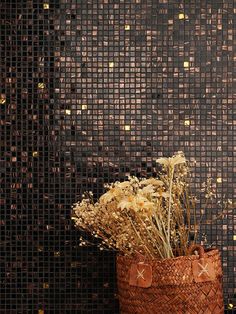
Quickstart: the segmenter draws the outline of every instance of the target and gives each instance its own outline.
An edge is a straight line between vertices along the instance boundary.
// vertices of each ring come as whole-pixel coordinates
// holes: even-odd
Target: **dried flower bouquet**
[[[169,158],[158,158],[156,162],[163,166],[158,178],[139,179],[136,177],[129,177],[127,181],[121,182],[116,182],[106,186],[108,191],[100,197],[95,203],[91,192],[85,194],[81,202],[74,204],[73,209],[73,219],[78,228],[90,233],[101,240],[99,243],[100,249],[109,248],[114,249],[125,255],[132,255],[140,253],[150,259],[157,258],[163,259],[174,257],[178,255],[186,255],[190,240],[191,223],[194,221],[194,199],[189,192],[189,165],[183,153],[180,152]],[[87,244],[85,240],[82,240],[80,245]]]

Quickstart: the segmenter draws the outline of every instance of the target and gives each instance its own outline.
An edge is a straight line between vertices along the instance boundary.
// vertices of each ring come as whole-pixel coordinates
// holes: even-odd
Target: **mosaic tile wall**
[[[97,313],[118,314],[113,254],[79,247],[79,234],[70,219],[71,206],[85,190],[92,189],[96,195],[101,195],[103,183],[125,178],[129,174],[146,176],[157,173],[155,158],[164,155],[170,155],[179,150],[184,151],[188,159],[196,162],[193,172],[193,186],[201,200],[198,205],[199,210],[204,206],[204,184],[210,176],[216,197],[204,217],[204,226],[202,232],[206,234],[208,242],[216,244],[221,248],[224,268],[224,287],[227,312],[236,304],[235,248],[236,232],[235,217],[232,210],[224,218],[209,225],[207,221],[218,214],[225,199],[234,202],[236,177],[235,173],[236,149],[236,109],[234,103],[233,83],[235,67],[234,45],[236,4],[234,0],[129,0],[44,0],[1,0],[0,7],[0,109],[1,146],[0,227],[1,231],[0,248],[0,313]]]

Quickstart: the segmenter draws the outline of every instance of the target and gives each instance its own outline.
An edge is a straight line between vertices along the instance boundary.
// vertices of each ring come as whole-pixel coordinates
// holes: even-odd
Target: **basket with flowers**
[[[101,250],[106,248],[117,250],[117,278],[121,313],[200,313],[223,313],[222,280],[221,260],[218,250],[214,249],[205,250],[202,246],[196,245],[198,226],[196,222],[195,205],[195,197],[191,196],[189,179],[190,167],[183,153],[180,152],[169,158],[160,158],[156,161],[162,168],[157,178],[145,178],[129,177],[127,181],[114,183],[107,185],[107,191],[95,203],[91,192],[86,194],[84,198],[73,206],[73,220],[79,229],[88,232],[100,240],[98,244]],[[82,240],[81,245],[87,244],[86,240]]]

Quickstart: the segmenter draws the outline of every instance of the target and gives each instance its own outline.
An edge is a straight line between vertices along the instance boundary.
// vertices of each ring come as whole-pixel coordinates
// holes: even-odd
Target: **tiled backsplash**
[[[235,244],[236,234],[235,217],[231,211],[220,220],[208,225],[208,220],[220,213],[224,201],[234,201],[236,177],[235,172],[236,150],[236,109],[234,103],[233,83],[235,68],[234,44],[236,6],[233,0],[186,1],[168,0],[46,0],[2,0],[0,4],[0,86],[1,170],[0,227],[1,231],[0,250],[1,258],[0,313],[83,313],[101,313],[114,314],[118,312],[115,285],[115,266],[113,253],[79,247],[79,233],[74,227],[70,217],[71,206],[85,190],[93,190],[96,195],[102,194],[104,183],[124,178],[129,174],[144,176],[156,174],[156,157],[171,155],[181,149],[192,163],[196,160],[192,175],[193,188],[199,197],[198,210],[204,206],[204,184],[210,176],[216,196],[203,217],[204,224],[202,232],[206,234],[208,243],[214,243],[221,249],[225,276],[224,283],[226,307],[230,307],[236,292],[235,267]]]

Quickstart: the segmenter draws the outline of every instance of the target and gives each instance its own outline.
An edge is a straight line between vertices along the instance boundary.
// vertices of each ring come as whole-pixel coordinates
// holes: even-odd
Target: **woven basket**
[[[173,314],[177,313],[182,314],[219,314],[224,313],[224,309],[222,291],[222,272],[220,255],[218,250],[214,249],[204,252],[203,247],[196,245],[191,247],[189,253],[198,252],[198,254],[162,260],[156,260],[148,261],[133,259],[123,256],[117,256],[117,278],[120,307],[120,313],[125,314]]]

